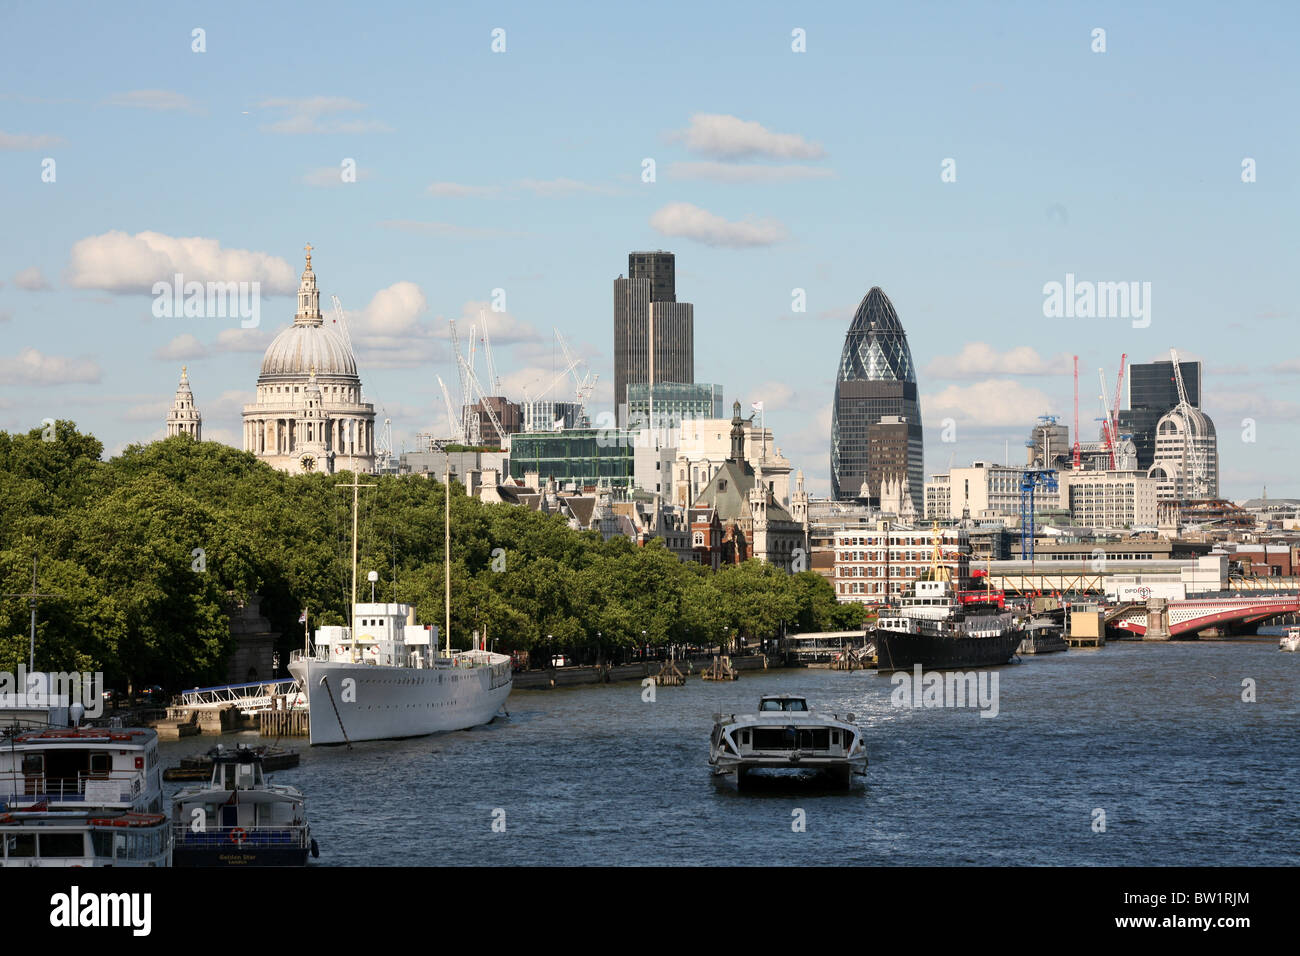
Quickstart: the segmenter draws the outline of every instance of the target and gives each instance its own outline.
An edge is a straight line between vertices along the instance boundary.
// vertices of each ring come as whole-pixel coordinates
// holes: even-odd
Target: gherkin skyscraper
[[[860,497],[864,483],[869,497],[878,498],[886,480],[895,488],[902,483],[918,515],[923,513],[923,437],[915,370],[905,332],[890,300],[879,287],[873,287],[862,299],[847,332],[836,379],[831,442],[831,470],[832,498],[842,500]]]

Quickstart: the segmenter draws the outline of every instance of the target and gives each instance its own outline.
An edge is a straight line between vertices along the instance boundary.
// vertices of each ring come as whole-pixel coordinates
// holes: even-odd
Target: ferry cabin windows
[[[65,833],[51,832],[53,833],[18,833],[4,835],[4,855],[10,859],[57,859],[82,858],[87,856],[83,832]]]

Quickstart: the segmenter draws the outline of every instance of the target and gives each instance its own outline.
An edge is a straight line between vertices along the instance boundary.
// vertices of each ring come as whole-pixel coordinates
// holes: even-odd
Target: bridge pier
[[[1170,641],[1171,635],[1169,621],[1168,599],[1152,597],[1146,602],[1147,616],[1147,624],[1145,633],[1143,637],[1143,641]]]

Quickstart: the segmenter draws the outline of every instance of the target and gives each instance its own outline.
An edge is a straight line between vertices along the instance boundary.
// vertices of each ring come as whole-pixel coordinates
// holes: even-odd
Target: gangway
[[[279,680],[223,685],[185,690],[178,694],[171,707],[179,708],[194,708],[234,704],[243,715],[252,715],[264,710],[272,709],[273,701],[285,697],[287,709],[306,707],[306,698],[295,678],[284,678]]]

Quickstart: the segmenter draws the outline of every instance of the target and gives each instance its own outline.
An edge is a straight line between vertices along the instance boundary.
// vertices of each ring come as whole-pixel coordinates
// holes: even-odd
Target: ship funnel
[[[414,605],[408,606],[407,612],[406,623],[411,626],[415,626],[416,622],[416,610]]]

